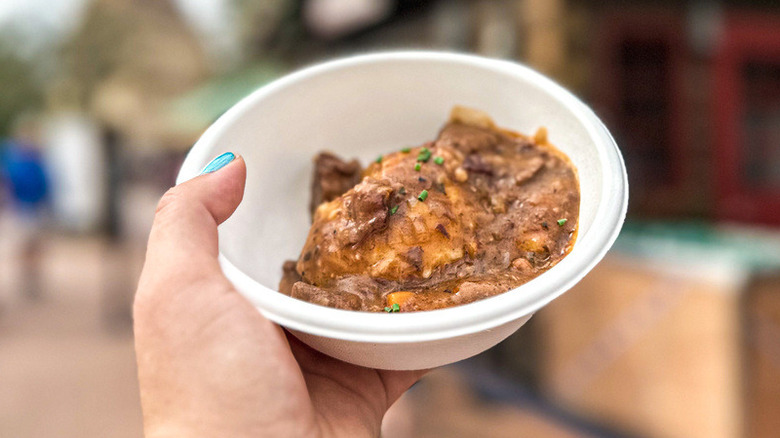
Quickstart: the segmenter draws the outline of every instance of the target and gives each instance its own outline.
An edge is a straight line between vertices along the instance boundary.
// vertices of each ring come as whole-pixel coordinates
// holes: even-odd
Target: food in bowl
[[[551,268],[569,253],[577,237],[580,195],[576,169],[567,156],[548,143],[544,127],[531,137],[497,127],[487,114],[471,109],[456,106],[435,141],[382,155],[363,170],[356,160],[347,162],[326,151],[316,156],[312,193],[312,225],[298,260],[284,263],[280,292],[315,304],[356,311],[391,312],[423,311],[464,304],[508,291],[527,282]]]

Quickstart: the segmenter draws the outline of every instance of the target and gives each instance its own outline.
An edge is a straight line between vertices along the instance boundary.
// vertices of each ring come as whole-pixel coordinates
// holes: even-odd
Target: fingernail
[[[235,155],[231,152],[227,152],[220,155],[215,158],[205,166],[201,172],[201,174],[206,174],[214,172],[222,168],[229,163],[235,159]]]

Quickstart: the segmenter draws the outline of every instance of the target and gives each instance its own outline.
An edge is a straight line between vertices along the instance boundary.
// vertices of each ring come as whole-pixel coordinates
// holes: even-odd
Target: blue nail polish
[[[218,156],[208,163],[201,172],[201,174],[205,174],[214,172],[222,168],[229,163],[235,159],[235,155],[229,151]]]

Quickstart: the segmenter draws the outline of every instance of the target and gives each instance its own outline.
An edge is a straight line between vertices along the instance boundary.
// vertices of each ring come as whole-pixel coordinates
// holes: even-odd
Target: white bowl
[[[231,218],[219,228],[220,258],[225,275],[266,317],[283,326],[309,346],[346,362],[381,369],[423,369],[451,363],[485,351],[514,332],[536,311],[573,286],[605,255],[622,226],[627,204],[627,179],[621,155],[609,132],[587,106],[551,80],[520,64],[468,55],[436,52],[392,52],[356,56],[316,65],[291,74],[257,90],[229,110],[208,129],[190,151],[177,178],[180,182],[196,176],[210,159],[226,150],[243,155],[247,164],[247,183],[243,202]],[[297,258],[309,229],[308,203],[312,156],[325,148],[348,158],[359,157],[365,164],[378,155],[434,139],[454,104],[486,111],[500,127],[531,134],[540,126],[547,126],[550,141],[569,156],[579,171],[581,197],[578,238],[570,254],[546,273],[511,291],[467,305],[425,312],[385,314],[337,310],[290,298],[277,292],[283,261]]]

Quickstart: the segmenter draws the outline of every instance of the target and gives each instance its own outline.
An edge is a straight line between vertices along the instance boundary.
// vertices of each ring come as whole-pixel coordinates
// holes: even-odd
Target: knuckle
[[[181,191],[178,187],[174,187],[167,190],[163,195],[158,203],[158,204],[154,214],[158,216],[164,214],[168,211],[177,209],[177,206],[181,205],[184,200]]]
[[[183,192],[177,186],[168,190],[161,198],[156,207],[153,224],[153,228],[161,229],[166,229],[174,225],[179,217],[185,216],[185,211],[189,208],[188,203],[190,202]]]

